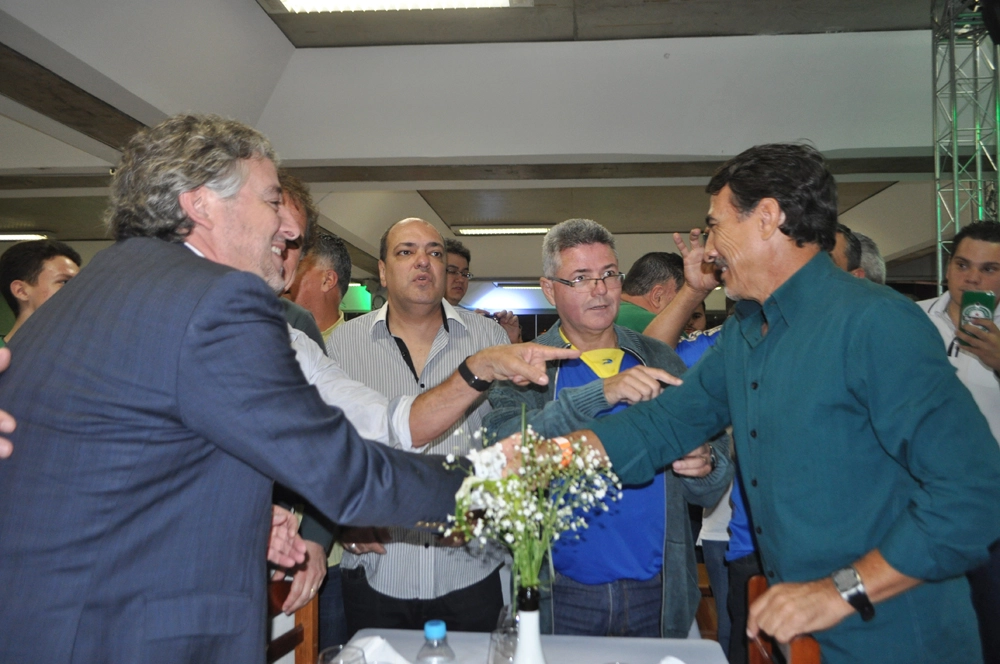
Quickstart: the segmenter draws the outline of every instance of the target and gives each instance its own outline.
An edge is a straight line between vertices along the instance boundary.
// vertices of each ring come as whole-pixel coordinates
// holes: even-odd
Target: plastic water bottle
[[[455,660],[455,654],[448,644],[446,626],[443,620],[432,620],[426,622],[424,628],[425,642],[417,655],[416,664],[446,664]]]

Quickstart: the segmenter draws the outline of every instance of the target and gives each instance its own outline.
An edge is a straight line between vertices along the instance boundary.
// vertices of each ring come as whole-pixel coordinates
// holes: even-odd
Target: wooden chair
[[[318,659],[319,639],[318,630],[319,622],[318,592],[308,603],[294,614],[295,625],[292,629],[270,641],[267,646],[266,659],[267,664],[271,664],[287,654],[293,651],[295,664],[314,664]],[[279,614],[291,588],[291,581],[283,580],[270,580],[268,586],[268,620]]]
[[[774,651],[780,648],[784,652],[786,664],[821,664],[819,645],[812,636],[798,636],[788,644],[787,650],[782,646],[778,646],[774,640],[766,636],[762,636],[759,640],[767,654],[774,662]],[[763,575],[755,575],[748,581],[748,607],[767,590],[768,586],[766,579]],[[768,664],[768,660],[763,655],[757,645],[751,642],[748,646],[748,654],[749,664]]]
[[[718,624],[717,603],[712,592],[706,567],[704,563],[698,563],[698,585],[702,596],[696,612],[696,619],[702,639],[718,640]]]

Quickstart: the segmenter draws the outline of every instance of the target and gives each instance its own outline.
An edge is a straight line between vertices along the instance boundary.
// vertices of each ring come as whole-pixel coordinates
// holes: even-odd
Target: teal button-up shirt
[[[827,662],[974,662],[980,660],[977,629],[963,572],[987,559],[987,546],[1000,536],[1000,453],[984,418],[942,351],[939,334],[917,306],[889,289],[840,271],[822,251],[773,293],[762,305],[745,300],[726,324],[722,338],[685,377],[684,386],[665,391],[661,397],[591,423],[624,483],[646,482],[652,474],[731,423],[743,482],[768,582],[800,582],[825,577],[877,548],[896,571],[931,582],[877,605],[875,620],[864,624],[856,613],[830,630],[816,634]]]

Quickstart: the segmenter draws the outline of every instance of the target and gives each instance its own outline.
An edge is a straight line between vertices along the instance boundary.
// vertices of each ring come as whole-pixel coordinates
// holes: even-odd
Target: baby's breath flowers
[[[567,531],[575,532],[587,527],[586,514],[596,510],[607,510],[606,501],[619,499],[620,483],[608,466],[606,458],[582,441],[557,444],[536,435],[531,428],[523,425],[521,446],[522,462],[518,471],[500,479],[474,476],[467,479],[456,497],[456,515],[447,517],[451,525],[444,531],[445,537],[460,533],[466,540],[479,539],[484,543],[491,538],[506,545],[513,554],[517,587],[537,587],[543,559],[551,544]]]

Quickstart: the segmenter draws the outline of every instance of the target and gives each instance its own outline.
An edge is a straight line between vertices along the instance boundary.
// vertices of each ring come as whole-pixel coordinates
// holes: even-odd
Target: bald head
[[[386,288],[391,307],[409,309],[414,306],[435,306],[439,308],[445,292],[446,280],[445,276],[446,260],[444,244],[441,234],[430,224],[422,219],[408,218],[398,222],[389,228],[381,239],[379,267],[381,284]]]
[[[424,225],[437,234],[443,248],[444,241],[440,234],[429,222],[419,218],[411,217],[399,221],[392,225],[385,231],[380,240],[379,256],[379,260],[385,262],[389,247],[390,235],[400,227],[412,224],[420,224]]]

